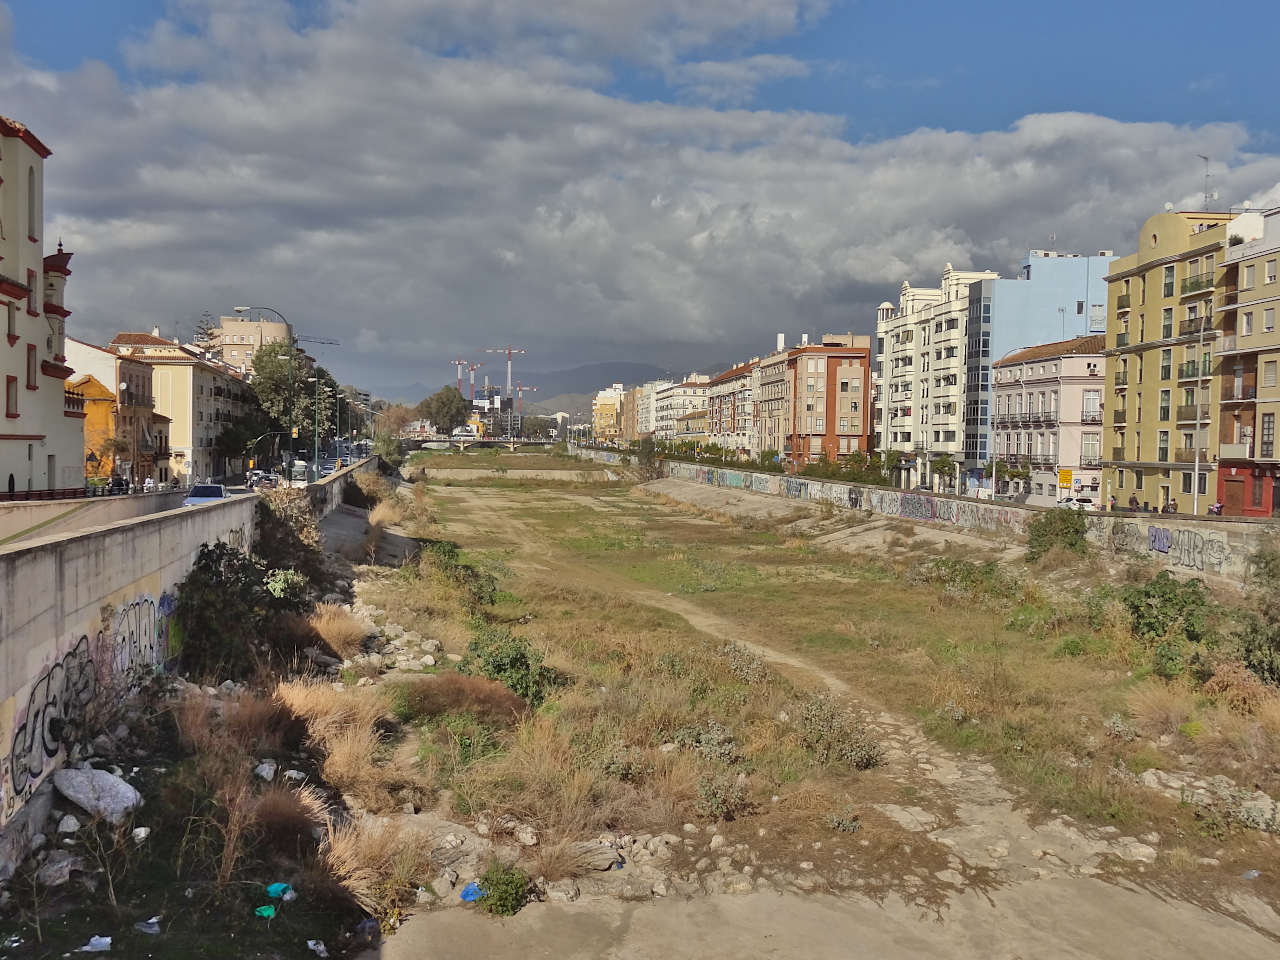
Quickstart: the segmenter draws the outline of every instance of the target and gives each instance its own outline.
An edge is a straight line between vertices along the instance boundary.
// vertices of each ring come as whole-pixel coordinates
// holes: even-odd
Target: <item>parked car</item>
[[[191,487],[189,492],[183,502],[183,507],[200,505],[218,502],[231,496],[222,484],[198,484]]]
[[[253,486],[257,489],[277,489],[280,485],[280,478],[272,474],[265,474],[256,480]]]
[[[1070,509],[1080,509],[1087,512],[1096,511],[1100,509],[1098,502],[1094,498],[1087,496],[1070,496],[1059,499],[1057,506]]]

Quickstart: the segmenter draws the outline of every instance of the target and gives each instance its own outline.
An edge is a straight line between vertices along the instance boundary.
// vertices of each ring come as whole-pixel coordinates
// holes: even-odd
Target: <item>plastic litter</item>
[[[89,941],[84,945],[77,949],[76,952],[110,952],[112,944],[112,937],[108,936],[99,936],[95,935],[90,937]]]
[[[297,894],[289,884],[281,882],[269,884],[266,889],[268,896],[274,899],[280,899],[285,902],[291,902],[297,899]]]
[[[146,921],[140,921],[134,924],[135,930],[150,935],[157,935],[161,933],[161,929],[159,923],[161,916],[157,915]]]
[[[358,923],[355,929],[355,934],[356,942],[360,944],[364,943],[368,943],[372,944],[377,942],[380,936],[380,929],[378,921],[371,917],[366,917]]]
[[[482,890],[474,881],[467,884],[462,890],[460,894],[460,899],[465,902],[475,902],[482,898],[486,895],[486,891]]]
[[[1242,878],[1250,880],[1257,879],[1260,875],[1260,871],[1256,869],[1253,869],[1246,871],[1242,874]]]
[[[270,904],[258,907],[255,911],[256,915],[263,918],[270,919],[275,918],[277,910],[275,906]]]
[[[323,941],[314,939],[312,940],[307,940],[306,944],[309,949],[319,957],[326,959],[329,955]]]

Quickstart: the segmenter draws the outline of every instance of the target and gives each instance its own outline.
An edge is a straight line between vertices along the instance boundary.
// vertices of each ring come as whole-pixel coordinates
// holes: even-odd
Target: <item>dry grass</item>
[[[431,855],[432,843],[426,835],[408,830],[400,822],[375,818],[365,818],[336,825],[330,820],[322,846],[321,856],[329,871],[363,909],[380,921],[385,929],[394,923],[408,905],[414,902],[417,887],[427,882],[434,871]]]
[[[390,699],[398,719],[407,720],[437,717],[443,714],[465,712],[488,724],[511,725],[527,711],[527,704],[503,684],[483,677],[449,673],[438,675],[430,675],[390,685]]]
[[[312,842],[312,830],[326,823],[329,812],[323,794],[315,786],[307,785],[296,788],[283,784],[274,784],[264,789],[253,806],[252,819],[253,830],[262,843],[279,854],[296,856]]]
[[[1254,714],[1263,702],[1273,697],[1275,693],[1242,663],[1237,661],[1228,661],[1217,666],[1213,674],[1203,687],[1204,693],[1213,701],[1224,705],[1237,713]]]
[[[296,719],[284,705],[273,699],[259,694],[245,694],[236,700],[226,703],[223,710],[223,725],[227,736],[245,753],[257,756],[278,751],[289,741],[295,742],[300,738]]]
[[[1270,739],[1275,749],[1280,753],[1280,696],[1274,695],[1257,706],[1255,715],[1260,727]]]
[[[394,526],[402,520],[405,512],[404,506],[395,498],[379,502],[370,513],[369,518],[370,525],[381,528]]]
[[[1181,725],[1191,718],[1196,706],[1194,694],[1183,685],[1151,679],[1133,688],[1127,695],[1127,702],[1138,726],[1143,732],[1153,736],[1176,733]]]
[[[368,634],[368,629],[364,624],[341,606],[333,603],[320,603],[309,617],[309,624],[335,654],[345,659],[353,658],[363,652],[364,642]]]

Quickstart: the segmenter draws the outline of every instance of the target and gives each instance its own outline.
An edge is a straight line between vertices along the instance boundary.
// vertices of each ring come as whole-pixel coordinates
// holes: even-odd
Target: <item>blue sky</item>
[[[777,332],[869,331],[878,302],[896,299],[901,283],[935,286],[944,264],[1013,273],[1028,249],[1054,242],[1061,251],[1130,250],[1144,219],[1167,203],[1197,209],[1203,182],[1199,154],[1210,155],[1221,204],[1280,205],[1280,83],[1269,4],[975,3],[964,5],[812,0],[434,0],[235,0],[0,0],[0,111],[28,123],[55,152],[46,169],[46,235],[77,251],[69,296],[79,334],[101,340],[128,326],[173,331],[246,302],[276,307],[308,333],[341,339],[340,377],[384,384],[393,397],[452,378],[447,361],[497,342],[526,342],[531,371],[621,359],[678,367],[740,359],[767,350]]]
[[[809,76],[780,79],[761,88],[752,106],[777,110],[810,110],[848,117],[846,136],[853,141],[894,136],[923,126],[974,131],[1006,127],[1022,116],[1037,112],[1084,111],[1129,121],[1165,121],[1182,125],[1234,120],[1249,123],[1258,149],[1275,147],[1280,134],[1280,58],[1275,55],[1274,25],[1266,3],[1232,3],[1225,14],[1204,3],[1121,3],[1093,0],[1049,6],[1004,0],[958,4],[837,1],[826,15],[791,35],[747,45],[750,52],[787,55],[811,65]],[[86,59],[100,59],[127,73],[119,51],[122,39],[139,36],[166,12],[166,0],[10,0],[20,50],[36,62],[57,69],[73,69]],[[607,89],[626,100],[678,99],[658,71],[623,60],[614,62],[615,81]],[[742,47],[729,41],[696,53],[714,55]],[[311,16],[316,3],[294,3],[302,16]],[[1206,35],[1217,41],[1207,49]]]

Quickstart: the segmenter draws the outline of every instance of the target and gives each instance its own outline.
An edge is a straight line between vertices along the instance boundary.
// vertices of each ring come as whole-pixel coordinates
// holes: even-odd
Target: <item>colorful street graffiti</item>
[[[174,597],[166,591],[157,598],[147,595],[140,596],[110,616],[110,628],[80,635],[61,656],[52,663],[31,683],[24,698],[13,698],[25,705],[15,711],[7,755],[0,755],[0,825],[4,825],[49,774],[60,765],[69,746],[81,738],[85,710],[97,694],[114,696],[135,691],[152,671],[171,657],[169,621],[174,605]]]

